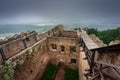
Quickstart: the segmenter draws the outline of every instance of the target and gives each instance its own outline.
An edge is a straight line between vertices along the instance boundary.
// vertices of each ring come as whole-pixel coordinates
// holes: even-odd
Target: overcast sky
[[[0,24],[28,24],[45,23],[75,23],[92,24],[119,24],[120,22],[120,0],[0,0]]]

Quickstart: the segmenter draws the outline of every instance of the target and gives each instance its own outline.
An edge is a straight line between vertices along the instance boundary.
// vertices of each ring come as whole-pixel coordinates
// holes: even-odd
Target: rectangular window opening
[[[64,52],[65,51],[65,47],[63,46],[61,46],[61,52]]]
[[[30,41],[30,40],[27,36],[26,41]]]
[[[70,51],[71,53],[76,52],[76,47],[74,46],[70,46]]]
[[[76,63],[76,59],[71,59],[71,63]]]
[[[56,44],[51,44],[52,49],[57,49],[57,48]]]

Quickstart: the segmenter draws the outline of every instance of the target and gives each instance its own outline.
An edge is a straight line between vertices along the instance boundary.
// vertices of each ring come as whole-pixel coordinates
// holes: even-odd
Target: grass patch
[[[64,80],[79,80],[79,78],[78,71],[76,70],[70,69],[66,69],[65,73]]]
[[[53,64],[49,64],[46,69],[41,79],[42,80],[52,80],[55,72],[57,68],[57,66]]]

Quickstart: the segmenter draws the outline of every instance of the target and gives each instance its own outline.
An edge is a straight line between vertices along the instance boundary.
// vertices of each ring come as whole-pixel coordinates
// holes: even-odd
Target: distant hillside
[[[88,34],[94,34],[100,38],[105,44],[108,44],[112,41],[116,40],[120,40],[120,26],[119,28],[106,30],[100,31],[94,28],[85,28]]]
[[[111,41],[120,40],[120,27],[119,27],[115,29],[111,29],[100,31],[98,29],[94,28],[90,28],[86,27],[85,29],[89,35],[91,34],[95,34],[98,38],[99,36],[99,39],[103,41],[105,44],[109,44]],[[79,30],[79,28],[74,28],[74,30]]]

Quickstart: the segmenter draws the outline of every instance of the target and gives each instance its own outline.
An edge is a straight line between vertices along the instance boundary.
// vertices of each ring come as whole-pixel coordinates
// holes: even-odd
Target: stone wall
[[[32,46],[34,44],[38,41],[43,40],[41,39],[47,38],[47,36],[57,35],[58,34],[62,31],[64,30],[62,25],[59,25],[54,28],[44,33],[36,35],[38,34],[35,32],[35,31],[23,33],[19,34],[20,35],[17,34],[12,37],[7,39],[7,37],[5,40],[1,42],[0,43],[0,48],[2,48],[5,56],[6,58],[7,59],[15,55],[28,47]],[[2,61],[1,55],[0,56],[0,61]],[[0,53],[1,54],[1,51]]]
[[[97,61],[101,61],[106,63],[115,65],[120,66],[120,51],[116,51],[104,52],[99,52],[99,51],[95,53],[99,53],[95,55],[98,55]]]
[[[6,58],[8,60],[5,60],[5,65],[1,65],[3,68],[0,67],[0,79],[4,80],[4,79],[8,78],[10,80],[12,77],[13,79],[11,80],[22,80],[20,79],[29,80],[39,80],[42,76],[46,67],[50,60],[49,60],[50,58],[48,54],[50,52],[48,51],[47,38],[49,36],[56,35],[62,32],[63,30],[63,26],[61,25],[59,25],[54,28],[42,34],[36,35],[38,34],[34,31],[30,32],[22,33],[19,35],[14,35],[13,37],[3,40],[5,41],[0,42],[0,49],[4,52],[0,51],[0,62],[3,62],[2,56]],[[9,64],[10,66],[5,66]],[[10,72],[12,75],[9,75]],[[13,74],[15,74],[14,77],[13,76]],[[3,53],[4,55],[4,56],[2,55]]]
[[[13,80],[40,80],[40,79],[42,76],[44,72],[46,67],[47,67],[47,65],[49,62],[50,57],[49,57],[46,46],[46,39],[44,40],[39,42],[38,44],[31,48],[32,50],[33,51],[29,54],[31,55],[28,55],[24,63],[21,68],[18,68],[13,78]],[[26,51],[26,53],[25,54],[30,52],[31,51],[29,48],[28,50],[30,50],[30,51]]]
[[[37,42],[36,37],[37,33],[34,31],[30,32],[28,32],[23,34],[22,32],[20,35],[17,35],[20,37],[16,38],[15,37],[15,36],[10,39],[7,40],[4,44],[0,45],[1,49],[2,48],[4,52],[4,54],[6,58],[7,59],[14,55],[18,53],[24,49],[32,45]]]
[[[20,79],[29,80],[37,80],[41,78],[42,74],[43,74],[46,67],[49,62],[50,61],[55,64],[56,64],[60,61],[67,63],[65,64],[72,68],[76,68],[77,65],[78,67],[78,60],[79,46],[78,42],[79,42],[77,31],[66,31],[64,30],[62,25],[59,25],[54,28],[44,33],[40,34],[38,34],[34,31],[30,32],[22,33],[20,35],[16,35],[12,37],[7,39],[4,41],[0,42],[0,46],[4,53],[5,57],[8,60],[6,61],[11,61],[11,65],[10,65],[12,69],[13,74],[15,74],[13,78],[13,80],[22,80]],[[1,77],[1,75],[4,76],[6,76],[7,75],[10,80],[12,77],[13,76],[9,76],[9,71],[7,71],[9,67],[5,66],[7,65],[2,65],[2,66],[7,68],[2,69],[0,75],[0,79],[3,79],[3,77]],[[52,49],[54,46],[55,48],[54,43],[57,47],[56,50]],[[0,62],[3,61],[2,58],[3,54],[2,57],[0,54]],[[63,35],[65,36],[61,36],[61,34]],[[0,53],[1,54],[2,54],[1,50]],[[53,45],[53,46],[50,45],[54,44]],[[3,70],[4,74],[2,72]],[[71,34],[71,38],[70,36]]]
[[[85,76],[83,75],[86,74],[86,71],[84,71],[89,69],[89,65],[87,59],[83,59],[86,58],[85,52],[84,52],[82,47],[80,47],[79,60],[79,80],[87,80]]]
[[[47,45],[47,39],[43,39],[43,40],[37,42],[31,46],[25,49],[13,56],[8,59],[5,63],[5,65],[0,65],[0,66],[4,66],[2,67],[0,67],[0,80],[6,80],[7,77],[7,80],[11,80],[11,78],[14,78],[12,80],[22,80],[20,79],[28,80],[32,79],[33,80],[38,74],[38,73],[41,75],[37,76],[40,78],[42,75],[46,67],[49,62],[49,58],[50,59],[48,54],[47,51],[48,50]],[[13,74],[15,74],[14,77],[13,76]]]
[[[60,34],[62,30],[63,32],[64,29],[62,25],[60,25],[56,26],[56,27],[51,29],[48,31],[38,35],[38,36],[40,40],[49,36],[56,35]]]
[[[77,31],[73,30],[65,30],[63,31],[59,34],[54,36],[57,37],[65,37],[74,38],[78,38],[78,36]]]
[[[78,38],[74,38],[60,37],[48,37],[48,46],[49,54],[51,58],[51,62],[55,64],[58,64],[58,62],[62,61],[66,63],[68,65],[72,65],[70,66],[76,67],[76,66],[78,62],[78,56],[77,56],[79,52]],[[76,60],[74,64],[74,60],[72,64],[71,62],[71,59],[75,59]]]
[[[120,51],[118,50],[106,50],[102,51],[96,50],[95,52],[95,56],[94,60],[95,62],[98,61],[103,63],[102,67],[106,66],[110,66],[112,67],[107,67],[104,69],[102,69],[102,74],[103,72],[106,76],[107,75],[106,77],[105,75],[105,80],[119,80],[120,78],[120,77],[118,73],[120,73],[120,68],[118,68],[120,65]],[[110,77],[107,77],[108,75]],[[114,66],[114,70],[113,68]]]

